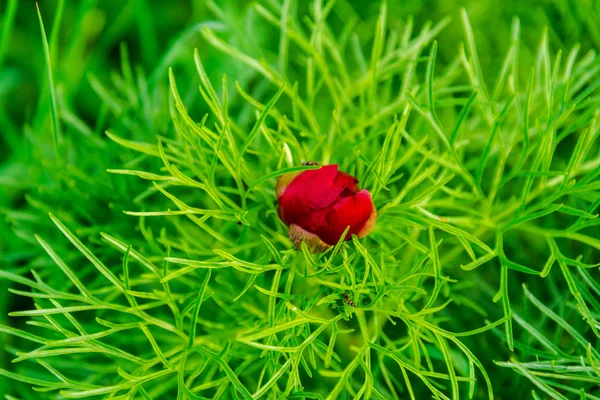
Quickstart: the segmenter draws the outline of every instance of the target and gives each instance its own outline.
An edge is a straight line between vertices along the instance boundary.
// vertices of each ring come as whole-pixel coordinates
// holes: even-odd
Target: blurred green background
[[[80,130],[77,135],[64,135],[69,160],[90,178],[105,180],[117,191],[77,184],[76,202],[71,195],[63,198],[60,194],[70,182],[81,178],[57,174],[52,168],[52,137],[47,78],[41,37],[35,2],[28,0],[3,0],[0,4],[0,268],[14,270],[36,261],[41,249],[33,244],[33,234],[47,229],[47,222],[41,222],[46,210],[72,209],[73,219],[84,227],[92,223],[100,230],[117,212],[106,206],[120,202],[127,204],[137,188],[123,188],[117,178],[108,176],[104,171],[115,166],[120,155],[102,133],[108,128],[119,130],[130,129],[130,116],[126,107],[119,118],[110,117],[107,108],[121,106],[109,103],[110,96],[102,98],[102,87],[118,86],[113,73],[120,69],[124,54],[128,53],[129,62],[148,83],[148,95],[156,108],[166,107],[167,67],[183,70],[193,69],[192,49],[198,46],[210,77],[218,82],[222,73],[239,69],[235,61],[208,49],[198,32],[201,23],[214,24],[215,29],[232,30],[247,23],[250,2],[225,0],[208,1],[110,0],[41,0],[39,4],[49,42],[54,78],[65,132]],[[456,44],[464,39],[459,13],[461,7],[466,7],[471,20],[486,76],[494,76],[500,68],[514,16],[521,20],[522,74],[526,77],[543,32],[547,27],[551,50],[567,51],[579,42],[582,53],[600,46],[600,2],[592,0],[546,0],[542,1],[484,0],[447,1],[389,0],[388,4],[389,26],[402,25],[408,16],[414,16],[416,31],[428,21],[436,22],[448,16],[453,21],[439,37],[438,63],[447,63],[455,56]],[[336,11],[350,9],[365,21],[378,17],[379,2],[338,0]],[[23,308],[9,292],[6,281],[0,281],[0,324],[18,323],[6,317],[9,311]],[[144,124],[136,125],[134,138],[153,138],[169,123],[158,114],[148,117]],[[278,39],[259,27],[255,31],[258,41],[276,46]],[[0,352],[0,367],[11,369],[4,352]],[[195,86],[180,91],[191,96],[198,95]],[[7,339],[0,332],[0,343],[8,345]],[[61,234],[49,228],[46,236]],[[0,393],[5,382],[0,376]],[[371,38],[372,32],[365,30],[364,35]]]

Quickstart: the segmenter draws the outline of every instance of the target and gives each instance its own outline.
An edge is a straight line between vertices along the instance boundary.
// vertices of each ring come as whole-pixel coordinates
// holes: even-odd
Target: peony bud
[[[276,190],[279,216],[289,227],[289,238],[298,249],[301,243],[305,242],[309,249],[316,253],[322,252],[331,246],[336,244],[349,225],[350,229],[343,240],[350,240],[352,233],[361,238],[367,235],[373,228],[376,218],[376,210],[369,192],[358,188],[358,180],[350,175],[338,170],[338,165],[327,165],[315,170],[309,170],[282,175],[277,182]]]

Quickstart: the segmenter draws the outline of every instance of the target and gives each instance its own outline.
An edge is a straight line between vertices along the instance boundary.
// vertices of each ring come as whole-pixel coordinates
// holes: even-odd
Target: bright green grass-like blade
[[[65,274],[77,288],[81,293],[82,295],[91,299],[93,298],[85,286],[77,277],[74,273],[54,251],[43,239],[36,235],[37,241],[41,244],[44,249],[50,256],[55,263]]]
[[[59,0],[57,4],[51,31],[49,43],[50,57],[51,61],[55,66],[57,61],[58,45],[58,41],[60,33],[61,24],[62,24],[65,2],[65,0]]]
[[[458,383],[455,370],[453,364],[452,358],[450,354],[445,340],[436,334],[436,338],[438,342],[441,351],[444,357],[444,360],[448,369],[450,383],[452,387],[452,395],[455,399],[459,398],[459,390]]]
[[[44,293],[53,294],[51,295],[56,295],[61,292],[59,292],[51,288],[44,284],[33,281],[22,276],[8,271],[0,270],[0,277],[7,280],[24,285],[26,286]]]
[[[143,256],[138,252],[134,250],[129,246],[117,239],[105,233],[101,233],[102,238],[107,242],[118,249],[122,252],[127,255],[127,259],[130,257],[135,259],[151,272],[153,272],[156,276],[160,276],[160,270]]]
[[[47,340],[41,337],[22,330],[11,327],[5,326],[0,325],[0,332],[2,332],[10,335],[19,337],[32,342],[40,344],[46,344]]]
[[[146,326],[146,325],[140,322],[138,325],[139,329],[143,331],[151,345],[158,357],[165,367],[172,368],[172,364],[168,361],[158,345],[154,337]]]
[[[18,7],[18,0],[8,0],[1,19],[1,26],[0,33],[1,31],[0,42],[0,67],[2,67],[3,63],[7,50],[10,39],[12,35],[16,14]]]
[[[518,315],[514,312],[512,315],[515,321],[520,325],[526,330],[545,347],[553,354],[558,354],[561,352],[556,345],[551,342],[537,330]]]
[[[93,74],[89,74],[88,79],[90,84],[95,93],[101,98],[104,106],[108,108],[112,113],[118,116],[122,114],[124,107],[120,100],[116,98],[116,96]]]
[[[118,279],[114,273],[105,266],[79,239],[64,225],[57,219],[54,215],[50,214],[50,218],[52,221],[74,246],[97,268],[99,272],[109,280],[119,291],[123,293],[125,292],[125,288],[122,282]]]
[[[462,124],[465,120],[474,101],[477,96],[478,92],[476,91],[471,94],[471,95],[462,109],[458,117],[454,128],[450,135],[449,142],[450,145],[453,145],[459,132],[460,128]]]
[[[273,97],[267,104],[261,113],[257,121],[252,129],[246,138],[242,146],[237,160],[238,169],[241,162],[243,156],[245,152],[246,152],[258,133],[268,114],[284,91],[285,87],[286,86],[282,86]]]
[[[529,291],[525,285],[523,285],[523,289],[526,296],[531,302],[534,305],[543,313],[558,324],[558,325],[572,336],[574,340],[582,346],[582,348],[587,348],[589,342],[573,327],[566,321],[561,317],[541,302]],[[596,349],[592,349],[592,353],[596,358],[600,359],[600,353]]]
[[[241,382],[235,373],[227,363],[221,359],[217,359],[217,361],[229,379],[236,391],[240,393],[244,399],[252,399],[254,398],[248,390]]]
[[[485,99],[489,98],[483,76],[482,68],[480,63],[474,36],[471,24],[466,10],[463,7],[460,11],[461,19],[465,33],[467,47],[472,60],[473,65],[476,79],[477,79],[478,87]]]
[[[197,299],[196,299],[192,316],[190,323],[190,331],[188,345],[188,349],[193,347],[196,337],[196,332],[198,315],[207,286],[211,276],[211,269],[208,269],[206,273],[203,281],[198,293]]]
[[[258,274],[253,274],[255,275],[251,275],[251,276],[248,280],[245,287],[242,290],[232,301],[234,302],[238,300],[252,287],[254,287],[254,283],[257,278],[258,278]]]
[[[278,251],[268,238],[261,234],[261,238],[267,247],[267,248],[272,255],[277,264],[281,266],[285,265],[284,264],[282,260],[280,252]]]
[[[82,306],[78,306],[66,307],[43,309],[22,311],[12,312],[8,314],[11,316],[16,316],[20,317],[27,316],[41,316],[48,315],[61,314],[84,311],[95,310],[109,309],[110,307],[103,305],[86,305]]]
[[[0,369],[0,374],[13,380],[30,384],[33,386],[39,387],[52,388],[53,390],[60,389],[65,387],[64,383],[48,381],[30,377],[28,377],[18,374],[2,369]]]
[[[520,373],[527,377],[530,381],[553,399],[560,400],[567,400],[567,398],[562,395],[558,392],[532,374],[517,361],[512,359],[512,366]]]
[[[501,92],[509,79],[512,78],[509,84],[515,86],[518,81],[514,76],[509,76],[510,73],[514,74],[518,69],[517,65],[518,63],[519,43],[520,33],[520,22],[518,18],[514,16],[511,29],[512,32],[511,37],[511,44],[504,59],[501,70],[499,74],[493,91],[492,98],[495,102],[499,99]]]
[[[281,14],[281,28],[280,26],[281,33],[280,33],[278,66],[283,76],[287,75],[286,71],[289,61],[288,55],[289,49],[289,43],[288,32],[289,26],[290,10],[294,8],[293,0],[284,0],[282,7]]]
[[[506,341],[509,348],[512,352],[514,349],[513,326],[512,325],[512,313],[511,306],[508,295],[508,268],[505,264],[501,264],[501,276],[500,289],[498,294],[502,303],[503,311],[506,319],[505,324],[505,329]]]
[[[117,385],[101,387],[94,389],[79,391],[62,391],[61,394],[67,398],[87,398],[93,396],[97,396],[111,393],[137,386],[149,381],[157,380],[168,375],[177,372],[172,370],[164,370],[153,373],[147,375],[141,376],[127,382]]]
[[[143,153],[157,157],[160,157],[159,153],[156,146],[145,143],[127,140],[119,137],[115,135],[108,131],[105,131],[106,135],[112,140],[117,143],[123,146],[139,152]]]
[[[128,246],[124,254],[123,259],[123,273],[124,283],[126,291],[125,294],[127,298],[132,307],[138,307],[137,301],[132,294],[131,291],[130,271],[129,266],[129,260],[131,252],[131,246]]]
[[[375,34],[371,54],[371,63],[370,68],[371,72],[370,93],[370,101],[374,106],[376,103],[376,94],[379,71],[379,62],[382,55],[385,38],[387,18],[387,2],[382,0],[375,30]]]
[[[59,154],[59,142],[61,135],[56,100],[55,88],[54,83],[52,69],[52,60],[43,22],[39,7],[37,3],[36,4],[40,28],[45,59],[48,84],[50,95],[50,107],[53,126],[53,139],[55,156],[57,163],[60,159]]]
[[[483,177],[484,172],[489,156],[494,144],[496,136],[500,128],[502,122],[514,100],[514,97],[511,97],[506,103],[501,111],[495,119],[493,124],[492,131],[480,158],[475,177],[476,182],[480,185]]]
[[[433,290],[431,295],[426,305],[423,309],[423,311],[431,307],[435,302],[440,292],[442,283],[441,280],[442,267],[440,261],[438,250],[438,244],[436,241],[433,227],[429,227],[429,234],[430,256],[432,263],[433,272],[435,281]]]
[[[579,290],[567,265],[565,259],[562,255],[555,242],[552,238],[548,238],[552,253],[556,258],[569,289],[577,303],[580,311],[588,323],[589,323],[592,330],[596,336],[600,336],[596,326],[596,321],[594,317],[591,313]]]

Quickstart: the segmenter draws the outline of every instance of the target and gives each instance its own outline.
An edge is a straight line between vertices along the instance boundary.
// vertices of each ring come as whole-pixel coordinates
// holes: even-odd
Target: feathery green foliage
[[[236,8],[236,2],[192,4],[192,23],[180,31],[169,31],[159,16],[170,8],[139,0],[116,9],[102,37],[98,12],[91,2],[80,3],[75,19],[67,0],[48,10],[40,3],[39,69],[44,85],[21,133],[7,104],[0,108],[9,156],[2,160],[3,214],[9,229],[0,238],[0,282],[8,282],[9,318],[0,317],[0,335],[7,360],[0,370],[7,398],[187,398],[410,399],[520,398],[599,399],[600,263],[600,149],[598,32],[593,19],[595,4],[558,2],[543,18],[525,6],[493,17],[479,13],[491,4],[470,1],[466,9],[447,10],[438,1],[429,15],[415,2],[371,2],[267,0]],[[370,190],[378,210],[377,224],[368,238],[341,243],[322,255],[293,249],[276,211],[274,184],[280,174],[316,167],[299,165],[306,160],[338,164]],[[0,38],[0,68],[17,18],[38,23],[36,13],[20,12],[21,3],[8,1]],[[73,29],[67,46],[59,48],[62,30]],[[130,27],[137,29],[138,40],[120,41]]]

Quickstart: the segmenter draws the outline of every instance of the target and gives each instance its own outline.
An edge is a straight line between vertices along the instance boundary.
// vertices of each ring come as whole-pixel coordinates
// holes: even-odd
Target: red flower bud
[[[338,165],[327,165],[315,170],[308,170],[283,175],[279,178],[276,188],[279,216],[289,227],[289,237],[296,247],[300,247],[301,242],[305,242],[310,250],[314,252],[323,252],[329,247],[336,244],[348,226],[349,230],[344,239],[348,241],[353,233],[360,238],[366,236],[373,228],[376,218],[376,210],[369,192],[358,188],[358,180],[352,176],[338,170]]]

